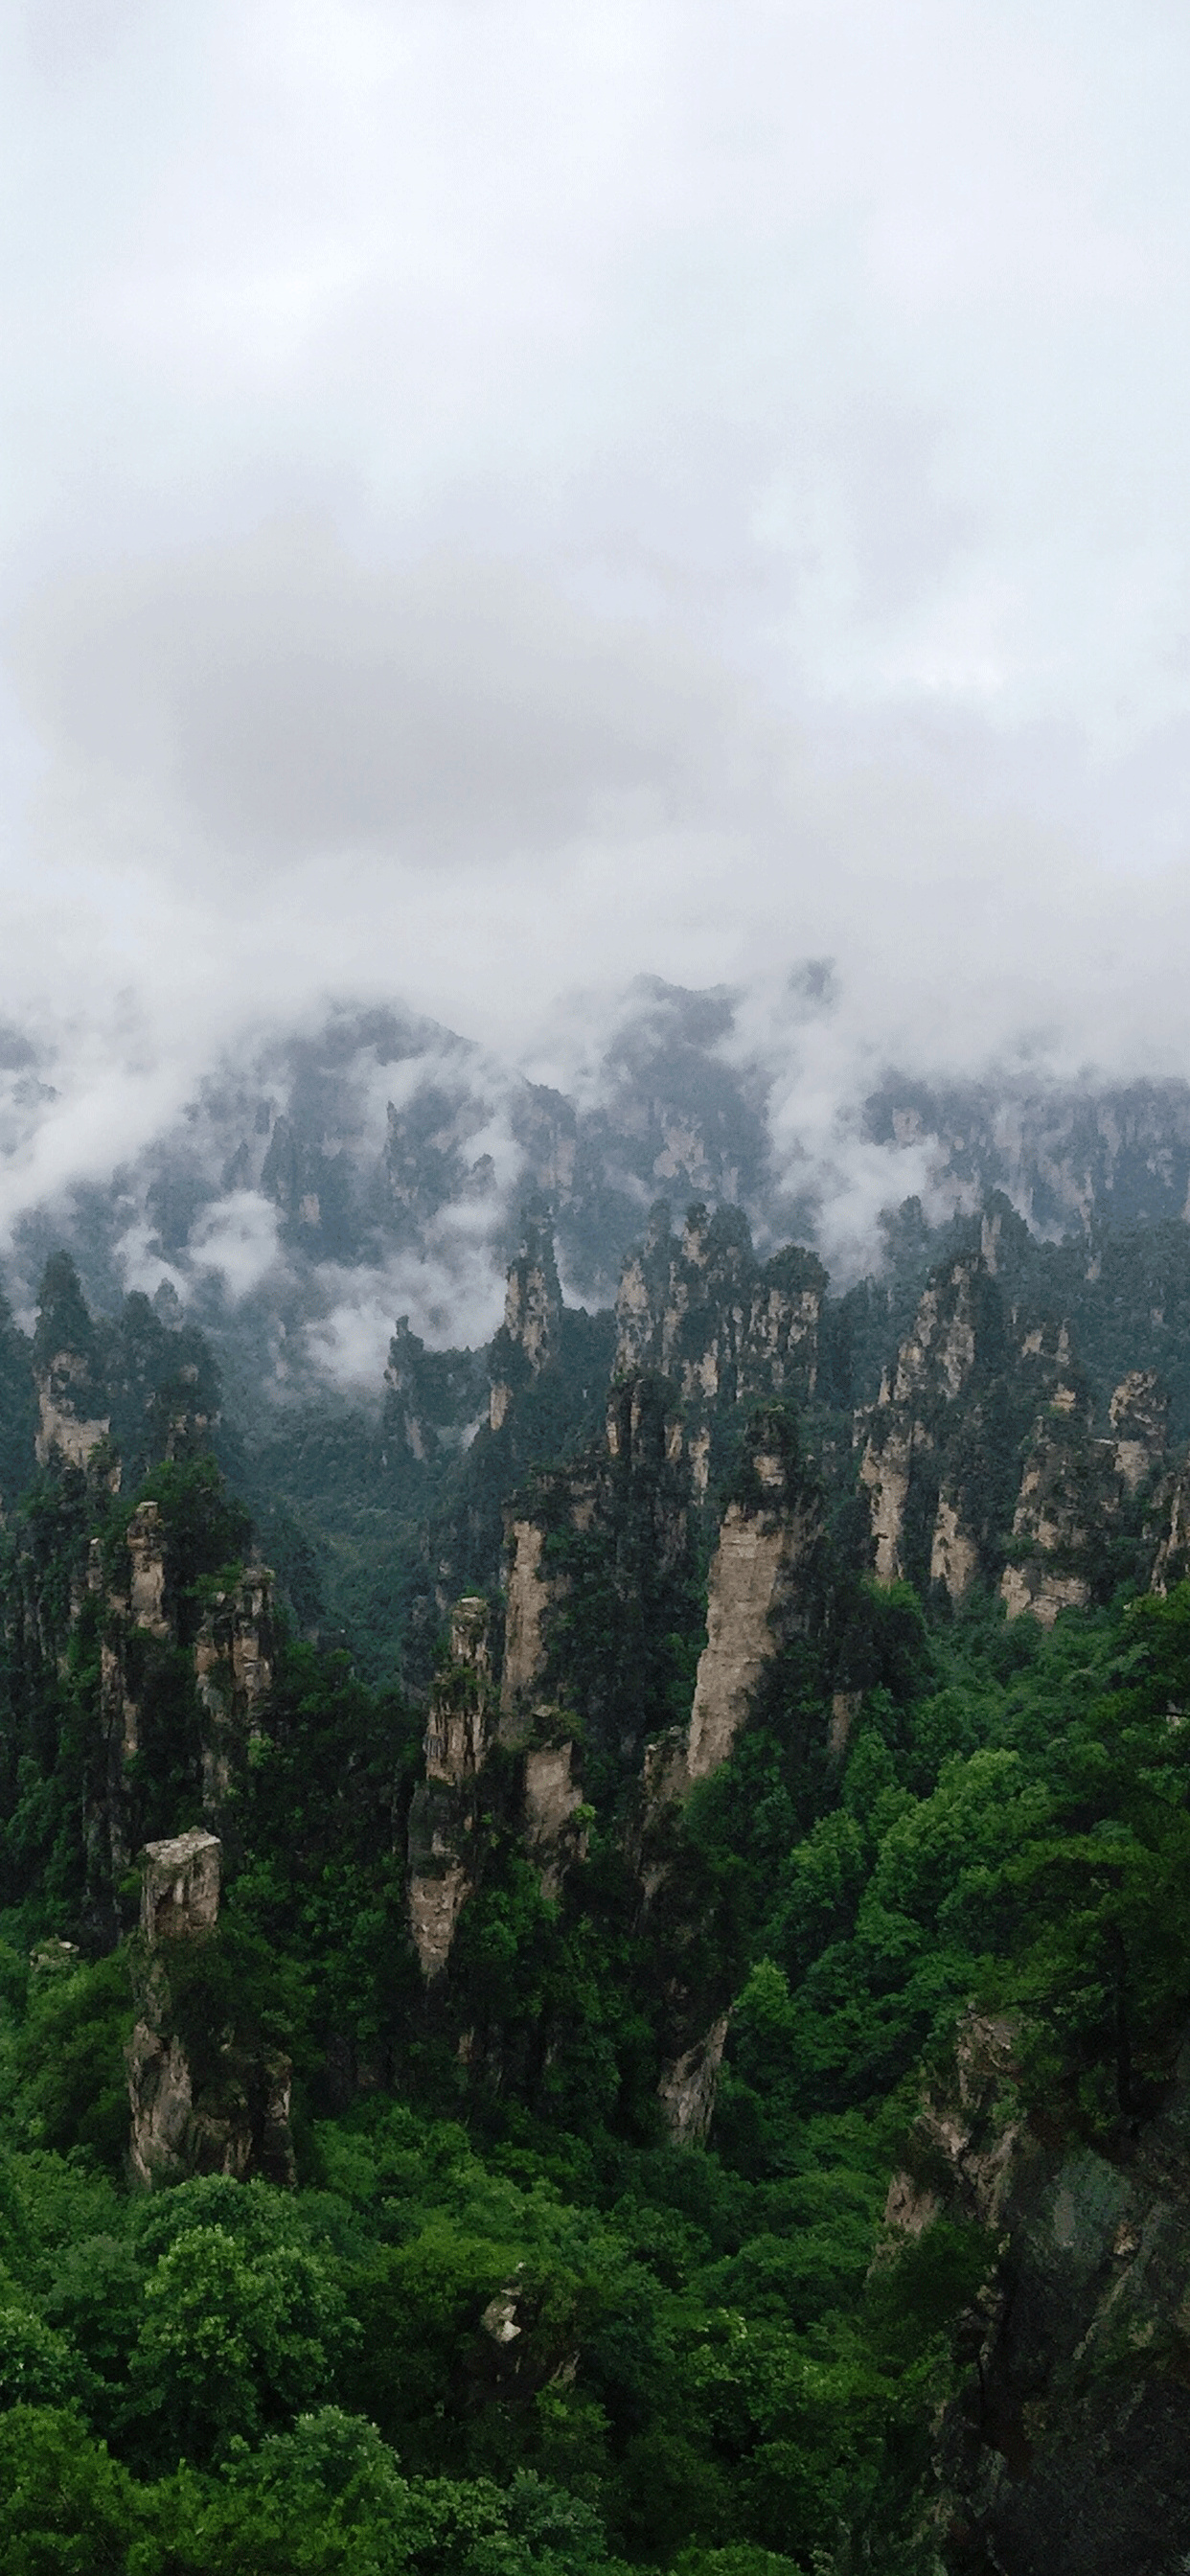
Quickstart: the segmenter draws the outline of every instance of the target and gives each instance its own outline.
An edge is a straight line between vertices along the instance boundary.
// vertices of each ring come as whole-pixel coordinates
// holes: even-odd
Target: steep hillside
[[[635,2567],[699,2576],[959,2576],[962,2570],[1172,2576],[1190,2550],[1184,2338],[1185,2056],[1190,2028],[1190,1777],[1186,1764],[1190,1544],[1180,1228],[1047,1246],[999,1199],[935,1232],[903,1210],[883,1277],[835,1295],[812,1249],[757,1254],[740,1209],[654,1210],[605,1315],[568,1305],[540,1201],[509,1262],[503,1323],[483,1354],[435,1351],[401,1325],[371,1418],[307,1406],[279,1428],[224,1417],[211,1353],[168,1295],[95,1312],[63,1252],[46,1265],[34,1336],[3,1326],[0,1745],[0,2535],[17,2566],[65,2532],[78,2562],[157,2571],[312,2566],[514,2576]]]

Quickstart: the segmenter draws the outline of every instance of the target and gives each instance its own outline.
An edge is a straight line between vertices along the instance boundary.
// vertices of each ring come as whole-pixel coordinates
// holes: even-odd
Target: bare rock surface
[[[151,1948],[160,1942],[206,1935],[215,1929],[219,1909],[222,1848],[219,1838],[201,1828],[194,1828],[178,1837],[145,1845],[141,1901],[141,1929]]]

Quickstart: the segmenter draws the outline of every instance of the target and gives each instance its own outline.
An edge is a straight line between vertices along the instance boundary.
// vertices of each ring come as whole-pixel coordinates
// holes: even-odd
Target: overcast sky
[[[251,1018],[312,1011],[326,993],[391,994],[559,1074],[604,995],[636,973],[747,984],[755,1029],[771,1033],[789,967],[809,953],[838,960],[838,1028],[811,1075],[820,1092],[887,1057],[940,1067],[1029,1051],[1058,1065],[1190,1072],[1185,976],[1190,748],[1190,15],[1171,0],[463,0],[10,0],[0,16],[4,609],[0,717],[6,916],[0,1011],[58,1032],[62,1117],[53,1169],[102,1163],[175,1100],[218,1044]]]

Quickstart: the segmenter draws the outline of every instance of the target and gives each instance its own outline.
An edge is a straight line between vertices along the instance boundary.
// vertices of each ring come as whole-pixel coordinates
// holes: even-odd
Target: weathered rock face
[[[806,1620],[808,1582],[822,1533],[822,1498],[816,1479],[806,1476],[789,1451],[767,1446],[763,1417],[751,1441],[747,1462],[749,1496],[728,1503],[711,1569],[708,1593],[707,1642],[699,1661],[686,1753],[686,1772],[690,1785],[708,1776],[726,1760],[749,1711],[765,1666]]]
[[[945,1582],[954,1599],[966,1590],[980,1563],[982,1514],[969,1490],[971,1478],[949,1454],[958,1427],[963,1399],[973,1396],[975,1379],[987,1380],[1002,1363],[1004,1334],[1002,1305],[983,1256],[971,1254],[943,1265],[926,1286],[913,1324],[882,1384],[862,1455],[859,1477],[869,1503],[876,1579],[883,1584],[910,1576]]]
[[[1190,1575],[1190,1462],[1186,1462],[1171,1482],[1166,1493],[1166,1508],[1154,1559],[1150,1589],[1162,1597]]]
[[[528,1219],[519,1251],[508,1272],[503,1326],[492,1343],[489,1421],[492,1431],[501,1430],[519,1388],[531,1382],[558,1356],[561,1331],[562,1301],[551,1232],[548,1225]]]
[[[673,2144],[694,2147],[704,2143],[713,2117],[718,2079],[731,2017],[726,2013],[719,2016],[701,2039],[666,2066],[657,2091]]]
[[[178,2033],[162,2033],[144,2016],[136,2024],[125,2054],[132,2119],[128,2162],[133,2180],[146,2187],[179,2180],[198,2173],[222,2173],[244,2181],[255,2175],[289,2189],[295,2182],[295,2166],[289,2126],[292,2083],[290,2061],[280,2052],[253,2052],[225,2046],[217,2081],[195,2094],[189,2061]]]
[[[681,1429],[669,1392],[659,1380],[641,1378],[612,1384],[602,1437],[570,1467],[539,1473],[505,1522],[508,1589],[500,1738],[509,1747],[528,1741],[541,1715],[555,1716],[561,1704],[587,1712],[597,1726],[612,1723],[601,1715],[599,1680],[588,1664],[574,1661],[558,1647],[559,1618],[573,1606],[576,1576],[566,1548],[582,1541],[604,1584],[622,1605],[624,1628],[640,1629],[647,1585],[676,1579],[690,1556],[689,1471],[682,1452]]]
[[[1000,1587],[1009,1619],[1029,1612],[1048,1628],[1064,1609],[1085,1607],[1092,1598],[1108,1544],[1126,1523],[1129,1506],[1156,1472],[1164,1449],[1168,1403],[1154,1374],[1133,1372],[1115,1389],[1109,1409],[1111,1436],[1102,1440],[1091,1437],[1089,1396],[1074,1373],[1064,1374],[1053,1389],[1047,1413],[1038,1421],[1024,1467],[1012,1529],[1013,1560],[1005,1568]]]
[[[196,1827],[180,1837],[145,1845],[141,1903],[141,1930],[150,1949],[164,1940],[200,1938],[215,1929],[219,1910],[222,1847],[217,1837]]]
[[[419,1366],[424,1347],[419,1338],[411,1333],[407,1315],[397,1320],[384,1373],[385,1397],[384,1429],[386,1444],[410,1457],[419,1464],[424,1464],[433,1447],[433,1431],[420,1405]]]
[[[145,1846],[140,1923],[146,1961],[140,1982],[140,2012],[125,2054],[131,2119],[129,2163],[133,2178],[145,2187],[200,2172],[222,2172],[244,2180],[255,2174],[290,2187],[296,2174],[289,2128],[291,2066],[282,2053],[241,2046],[231,2034],[219,2038],[213,2066],[199,2083],[175,2019],[169,1980],[171,1958],[182,1944],[202,1946],[215,1934],[218,1920],[222,1852],[218,1838],[197,1827],[178,1837]]]
[[[949,1489],[940,1490],[931,1542],[929,1580],[931,1585],[941,1584],[951,1600],[957,1602],[967,1593],[980,1568],[980,1547],[975,1535],[961,1523],[959,1501]]]
[[[1010,1619],[1031,1611],[1042,1626],[1051,1627],[1062,1609],[1084,1607],[1090,1598],[1090,1578],[1085,1568],[1093,1527],[1102,1507],[1100,1461],[1089,1435],[1088,1406],[1068,1383],[1055,1389],[1049,1414],[1038,1423],[1025,1465],[1012,1528],[1012,1540],[1021,1555],[1005,1568],[1000,1590]]]
[[[446,1970],[460,1912],[473,1885],[463,1862],[454,1858],[448,1837],[423,1810],[418,1819],[419,1832],[411,1826],[410,1841],[409,1919],[411,1932],[423,1975],[430,1985]]]
[[[554,1745],[542,1745],[526,1748],[523,1770],[523,1835],[526,1853],[538,1865],[542,1894],[555,1899],[560,1893],[567,1866],[585,1852],[585,1835],[575,1828],[574,1820],[584,1801],[581,1785],[575,1774],[575,1746],[569,1739]]]
[[[128,1523],[127,1540],[130,1568],[129,1614],[134,1625],[161,1639],[169,1634],[169,1623],[165,1613],[165,1583],[166,1567],[165,1542],[159,1504],[148,1500],[137,1507]]]
[[[176,1620],[170,1595],[168,1540],[158,1504],[150,1499],[133,1512],[126,1532],[127,1570],[105,1593],[100,1543],[91,1544],[85,1589],[102,1595],[99,1705],[101,1750],[88,1775],[88,1906],[98,1923],[111,1907],[102,1890],[115,1886],[129,1865],[135,1800],[128,1769],[141,1748],[145,1716],[152,1713],[156,1691],[171,1684],[169,1650],[176,1644]],[[216,1821],[230,1790],[233,1772],[259,1727],[261,1707],[271,1686],[275,1646],[271,1572],[251,1563],[233,1590],[215,1597],[205,1612],[192,1651],[200,1718],[203,1811]]]
[[[166,2037],[143,2015],[136,2023],[125,2053],[131,2116],[129,2163],[134,2180],[146,2188],[159,2180],[178,2179],[190,2169],[189,2149],[192,2141],[193,2097],[189,2064],[180,2039],[174,2034]]]
[[[546,1658],[546,1623],[548,1611],[562,1598],[564,1586],[549,1574],[544,1563],[546,1532],[540,1521],[514,1513],[507,1521],[508,1578],[504,1664],[501,1701],[501,1726],[504,1739],[514,1741],[544,1673]]]
[[[466,1598],[456,1604],[451,1617],[450,1664],[433,1685],[425,1741],[426,1776],[457,1788],[478,1775],[487,1751],[489,1726],[494,1712],[490,1652],[490,1614],[488,1602],[480,1598]]]
[[[817,1382],[819,1331],[827,1275],[813,1254],[790,1246],[762,1267],[755,1259],[747,1221],[738,1209],[721,1209],[712,1218],[702,1205],[690,1209],[680,1237],[671,1233],[668,1206],[658,1204],[644,1245],[626,1259],[616,1303],[617,1339],[613,1374],[627,1379],[652,1370],[671,1380],[683,1406],[682,1438],[689,1458],[696,1501],[705,1498],[709,1477],[712,1423],[716,1413],[743,1403],[788,1398],[804,1403],[812,1400]]]
[[[82,1467],[110,1431],[110,1414],[93,1410],[93,1390],[87,1362],[75,1352],[63,1350],[56,1353],[35,1373],[39,1415],[35,1445],[37,1462],[42,1468],[56,1462]]]
[[[426,1778],[414,1796],[409,1825],[409,1912],[411,1931],[425,1978],[431,1983],[445,1970],[460,1911],[473,1884],[468,1845],[474,1830],[477,1785],[495,1725],[496,1707],[491,1665],[490,1614],[486,1600],[465,1597],[452,1613],[449,1664],[436,1676],[431,1693],[425,1740]]]
[[[1029,1321],[1006,1306],[994,1271],[1000,1249],[998,1216],[983,1225],[983,1250],[945,1263],[933,1275],[867,1424],[859,1480],[868,1500],[875,1576],[882,1584],[905,1578],[940,1587],[957,1603],[977,1581],[998,1581],[1010,1617],[1029,1610],[1045,1624],[1091,1598],[1095,1554],[1123,1524],[1129,1503],[1151,1480],[1163,1451],[1167,1405],[1154,1374],[1134,1371],[1114,1392],[1107,1440],[1092,1437],[1092,1390],[1074,1365],[1065,1324]]]
[[[250,1563],[232,1591],[217,1594],[204,1614],[193,1650],[196,1682],[203,1718],[203,1802],[206,1813],[217,1815],[228,1794],[235,1762],[259,1730],[261,1710],[271,1685],[276,1651],[272,1570],[258,1563]]]
[[[1128,1494],[1135,1494],[1160,1466],[1168,1441],[1169,1397],[1154,1371],[1131,1371],[1115,1389],[1110,1402],[1109,1417],[1114,1444],[1114,1469]]]
[[[485,1763],[496,1737],[520,1753],[513,1808],[521,1847],[539,1870],[543,1893],[555,1898],[568,1864],[583,1850],[583,1837],[572,1822],[582,1803],[582,1789],[574,1773],[574,1745],[562,1731],[547,1741],[530,1739],[546,1712],[530,1713],[519,1696],[507,1708],[498,1706],[492,1668],[490,1609],[487,1601],[472,1596],[457,1603],[452,1614],[450,1659],[432,1686],[425,1741],[426,1778],[413,1799],[409,1832],[409,1915],[414,1941],[427,1983],[433,1984],[447,1966],[460,1913],[475,1883],[474,1839]]]
[[[1015,2576],[1172,2576],[1190,2553],[1190,2396],[1186,2320],[1190,2304],[1190,2047],[1160,2117],[1140,2123],[1111,2155],[1084,2145],[1048,2146],[1023,2119],[1014,2081],[1011,2027],[971,2017],[961,2035],[955,2077],[927,2105],[916,2134],[917,2170],[896,2179],[886,2214],[893,2227],[918,2233],[940,2215],[974,2221],[989,2230],[989,2282],[961,2330],[967,2377],[963,2395],[947,2409],[940,2430],[936,2527],[944,2565],[958,2576],[996,2570]]]

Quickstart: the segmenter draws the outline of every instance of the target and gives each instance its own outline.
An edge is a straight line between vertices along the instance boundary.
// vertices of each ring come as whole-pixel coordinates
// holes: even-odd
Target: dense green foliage
[[[604,1329],[577,1324],[559,1370],[454,1475],[405,1448],[401,1524],[482,1565],[498,1500],[518,1487],[541,1509],[546,1570],[565,1579],[549,1647],[583,1755],[582,1843],[553,1893],[524,1850],[511,1752],[493,1751],[468,1814],[473,1876],[445,1982],[427,1994],[408,1931],[404,1852],[425,1717],[381,1653],[308,1636],[297,1584],[272,1650],[271,1690],[236,1744],[218,1814],[227,1878],[218,1931],[170,1961],[170,2023],[203,2104],[264,2063],[291,2067],[296,2188],[205,2171],[150,2193],[128,2187],[125,2048],[149,1986],[134,1874],[99,1854],[95,1819],[110,1788],[112,1670],[135,1702],[138,1740],[120,1775],[127,1849],[203,1820],[205,1723],[193,1654],[241,1583],[250,1523],[196,1433],[196,1378],[178,1374],[178,1336],[137,1309],[120,1324],[131,1468],[116,1491],[110,1451],[31,1479],[2,1536],[5,1639],[0,1681],[0,2560],[18,2572],[123,2569],[131,2576],[339,2569],[357,2576],[573,2576],[643,2567],[684,2576],[924,2576],[935,2567],[930,2430],[964,2370],[961,2326],[995,2253],[979,2229],[941,2220],[908,2245],[881,2227],[889,2174],[908,2153],[924,2074],[941,2074],[971,2002],[1010,2020],[1021,2114],[1109,2153],[1161,2100],[1190,2015],[1190,1588],[1134,1600],[1108,1563],[1095,1605],[1043,1633],[979,1586],[953,1616],[909,1584],[872,1585],[843,1478],[824,1479],[783,1407],[723,1442],[719,1494],[758,1508],[757,1442],[820,1518],[799,1630],[773,1659],[734,1753],[660,1833],[646,1906],[630,1845],[641,1749],[687,1713],[704,1616],[705,1537],[683,1519],[662,1386],[644,1378],[580,1526],[547,1464],[553,1449],[585,1458]],[[690,2001],[734,2013],[708,2147],[666,2141],[657,2082]],[[162,1634],[128,1630],[129,1522],[152,1502],[167,1564]],[[115,1365],[60,1270],[42,1301],[47,1366],[70,1328],[97,1380]],[[424,1541],[387,1578],[406,1604],[434,1602]],[[443,1371],[404,1351],[429,1417],[455,1403]],[[834,1344],[835,1394],[869,1326],[858,1300]],[[388,1616],[360,1569],[381,1550],[360,1522],[354,1564],[370,1619]],[[1003,1474],[991,1412],[989,1482]]]
[[[609,1855],[596,1848],[561,1906],[498,1871],[460,1935],[477,2026],[504,2034],[500,2078],[470,2080],[424,2021],[407,1957],[381,1809],[409,1738],[339,1662],[295,1646],[284,1660],[270,1734],[242,1795],[240,1867],[200,1993],[182,1997],[193,2047],[230,2012],[263,2017],[306,2074],[297,2194],[210,2177],[140,2200],[121,2187],[121,2046],[132,2012],[121,1954],[87,1963],[45,1947],[32,1973],[6,1951],[1,2369],[11,2472],[0,2484],[6,2566],[143,2568],[580,2569],[613,2559],[735,2576],[834,2565],[841,2534],[879,2533],[881,2568],[916,2567],[930,2409],[952,2383],[951,2330],[989,2261],[977,2234],[942,2226],[893,2264],[873,2264],[884,2184],[912,2112],[921,2052],[943,2052],[956,2014],[973,1994],[1028,2017],[1021,2084],[1077,2135],[1110,2136],[1167,2078],[1190,1998],[1190,1764],[1176,1711],[1190,1704],[1190,1592],[1063,1622],[1049,1640],[983,1610],[931,1636],[910,1592],[869,1598],[869,1683],[843,1765],[808,1820],[797,1772],[797,1672],[692,1809],[691,1846],[735,1958],[740,1996],[712,2151],[691,2157],[647,2136],[651,2058],[645,1947],[623,1928]],[[375,2088],[329,2117],[327,2036],[347,2030]],[[516,2035],[551,2017],[575,2042],[547,2071]],[[519,2332],[501,2346],[482,2319],[511,2297]]]

